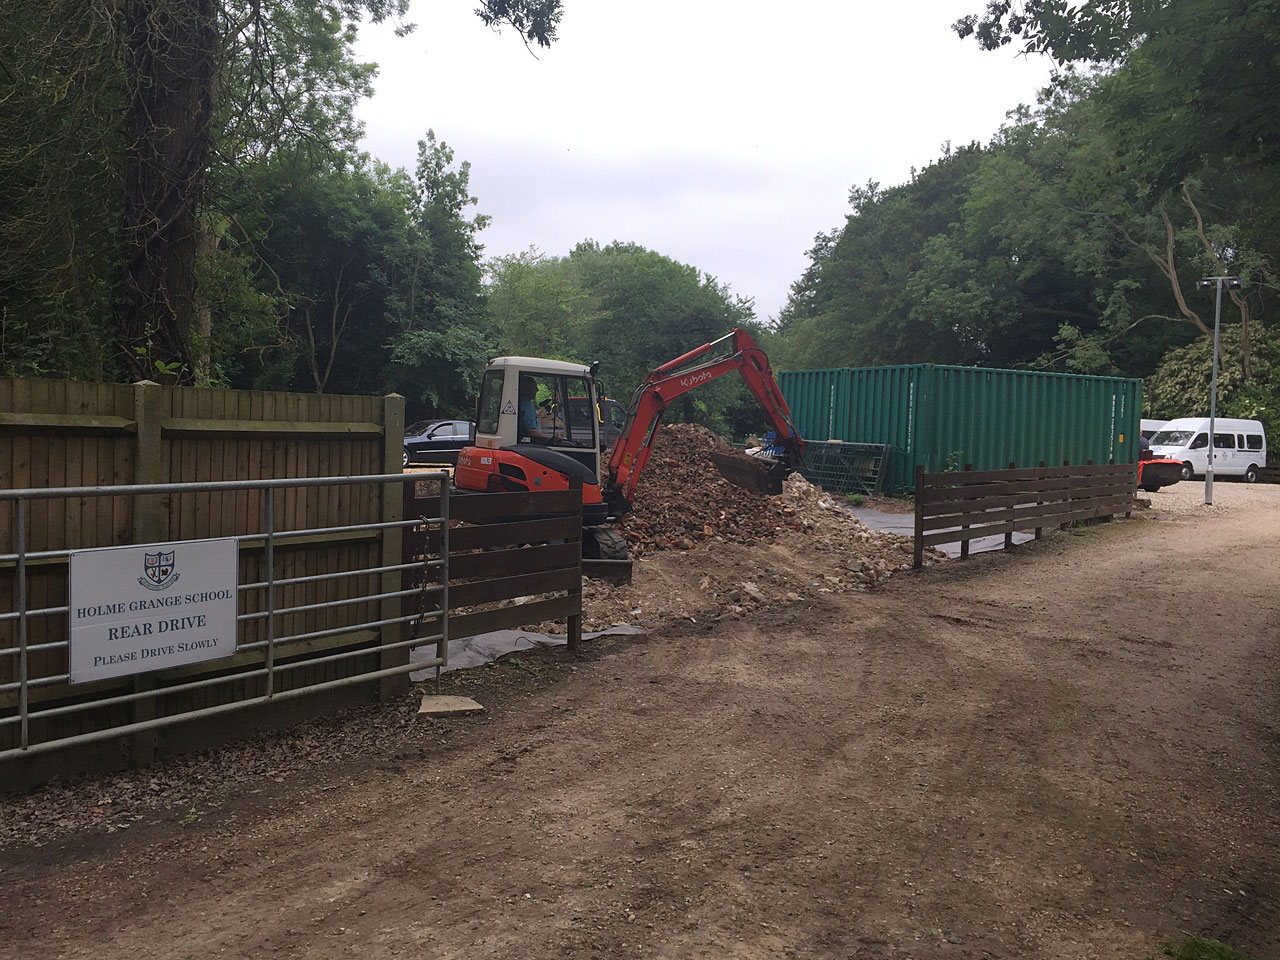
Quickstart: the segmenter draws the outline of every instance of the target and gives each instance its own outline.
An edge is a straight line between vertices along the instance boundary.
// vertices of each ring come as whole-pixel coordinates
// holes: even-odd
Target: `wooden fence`
[[[1013,532],[1033,530],[1039,540],[1045,527],[1122,514],[1128,516],[1133,507],[1136,476],[1135,464],[1116,464],[1019,468],[1012,464],[1007,470],[925,473],[923,466],[917,466],[915,476],[915,537],[914,566],[922,567],[924,547],[961,542],[961,557],[968,556],[970,540],[1003,534],[1006,550],[1013,545]]]
[[[432,482],[406,477],[389,482],[278,488],[274,501],[274,533],[306,532],[274,541],[274,580],[295,580],[276,587],[272,618],[277,692],[291,694],[265,708],[171,722],[192,711],[220,711],[261,695],[265,647],[244,647],[266,640],[266,589],[241,590],[238,652],[231,658],[89,683],[68,684],[68,550],[225,537],[239,538],[238,583],[259,585],[267,578],[264,489],[27,499],[24,547],[27,623],[27,684],[20,681],[17,655],[0,655],[0,718],[22,716],[18,693],[26,686],[30,743],[44,745],[38,756],[26,754],[14,721],[0,727],[0,752],[12,751],[0,783],[31,784],[55,776],[147,763],[156,755],[211,745],[248,732],[394,693],[408,685],[407,674],[359,678],[408,666],[412,642],[438,629],[438,621],[407,622],[400,619],[447,605],[451,637],[546,621],[566,621],[572,647],[581,640],[581,490],[450,496],[451,525],[404,525],[404,519],[440,517],[441,503]],[[401,474],[404,416],[402,397],[338,397],[132,385],[0,380],[0,484],[13,489]],[[439,575],[424,562],[444,548],[450,553],[448,586],[443,593],[400,595]],[[0,559],[0,612],[17,611],[17,563]],[[0,554],[16,554],[16,508],[0,504]],[[19,649],[16,618],[0,618],[0,652]],[[130,734],[103,741],[104,731],[127,726]],[[302,689],[328,683],[324,693],[295,697]],[[72,750],[51,749],[57,741],[80,738]]]
[[[405,401],[400,397],[329,396],[160,386],[147,382],[131,385],[0,379],[0,486],[20,488],[394,474],[401,470]],[[263,580],[263,490],[223,492],[37,500],[28,501],[25,550],[35,552],[240,536],[240,583]],[[293,488],[279,491],[275,513],[277,532],[400,520],[403,501],[399,483]],[[302,537],[276,547],[277,578],[307,577],[398,563],[402,544],[400,529],[374,529],[345,534]],[[29,654],[32,702],[46,704],[167,685],[199,674],[243,668],[261,660],[261,651],[243,653],[232,660],[93,684],[41,683],[67,673],[66,645]],[[212,705],[215,698],[235,699],[235,692],[222,688],[184,692],[64,716],[43,733],[62,737]],[[323,578],[278,589],[278,608],[308,605],[386,592],[386,575]],[[298,634],[377,620],[378,601],[285,614],[280,629]],[[67,605],[66,556],[27,564],[28,608]],[[364,644],[371,648],[369,663],[383,660],[375,647],[401,637],[399,626],[334,635],[300,644],[283,655],[303,657]],[[298,687],[365,672],[368,665],[356,659],[290,671],[289,683]],[[31,619],[30,645],[67,639],[67,615],[63,613]],[[0,561],[0,610],[15,610],[15,563]],[[11,506],[0,511],[0,553],[14,553],[15,515]],[[137,737],[127,748],[133,762],[146,762],[156,749],[155,737]],[[0,650],[17,646],[15,621],[0,621]],[[17,656],[0,656],[0,683],[16,681]],[[262,621],[244,623],[241,644],[257,640]],[[0,691],[0,713],[15,709],[16,693]],[[246,594],[240,612],[256,611],[262,595]],[[0,749],[16,746],[8,732],[0,736]],[[383,694],[398,685],[384,682]]]
[[[582,495],[579,481],[567,492],[519,492],[476,495],[453,494],[450,498],[451,525],[448,531],[449,579],[446,601],[449,611],[449,637],[460,638],[547,621],[567,621],[569,647],[574,650],[581,641],[581,577]],[[429,482],[405,485],[404,517],[433,517],[439,514],[439,500]],[[405,530],[403,552],[406,561],[422,559],[441,551],[441,532],[414,526]],[[406,605],[415,601],[406,599],[405,614],[416,612]]]

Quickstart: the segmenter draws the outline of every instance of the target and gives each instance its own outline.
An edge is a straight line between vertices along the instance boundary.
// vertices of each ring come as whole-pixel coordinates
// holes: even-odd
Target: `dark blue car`
[[[404,467],[413,464],[456,465],[460,451],[465,447],[473,444],[475,435],[475,422],[456,420],[425,420],[413,424],[406,428],[404,440]]]

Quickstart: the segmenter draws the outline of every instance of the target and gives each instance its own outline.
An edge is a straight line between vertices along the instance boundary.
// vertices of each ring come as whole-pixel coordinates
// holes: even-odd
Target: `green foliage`
[[[1065,290],[1061,284],[1048,288],[1041,276],[1046,259],[1030,260],[1031,250],[1006,241],[993,227],[1000,217],[992,208],[991,196],[1012,207],[1016,200],[1004,200],[1009,188],[1003,177],[983,174],[993,151],[972,145],[945,154],[902,186],[883,190],[875,183],[851,191],[852,212],[839,232],[820,236],[811,254],[814,262],[793,291],[779,321],[783,345],[776,362],[786,366],[874,365],[919,362],[1007,365],[1023,362],[1050,347],[1058,323],[1042,315],[1041,305],[1049,302],[1060,312]],[[1004,184],[989,192],[986,179]]]
[[[586,326],[578,354],[600,362],[614,388],[633,389],[649,370],[693,348],[721,336],[753,317],[751,305],[736,298],[715,280],[694,268],[634,244],[616,243],[604,247],[587,240],[573,249],[568,260],[580,282],[600,304],[596,319]],[[694,398],[688,393],[683,412],[690,416]]]
[[[876,183],[851,191],[852,212],[840,230],[818,235],[810,266],[795,287],[780,320],[775,363],[786,368],[925,362],[1021,367],[1103,375],[1150,376],[1170,351],[1207,340],[1212,322],[1212,298],[1194,287],[1198,277],[1231,273],[1245,278],[1247,288],[1224,306],[1224,318],[1236,325],[1225,334],[1227,347],[1240,357],[1256,403],[1264,406],[1275,376],[1269,363],[1247,364],[1250,330],[1258,337],[1280,305],[1273,251],[1280,246],[1280,215],[1274,202],[1280,169],[1207,168],[1168,191],[1158,186],[1151,171],[1126,159],[1115,129],[1115,105],[1106,79],[1066,79],[1045,95],[1036,109],[1017,110],[990,145],[945,150],[942,157],[902,185],[884,190]]]
[[[124,96],[119,45],[112,5],[80,0],[12,0],[0,23],[0,233],[0,375],[93,379],[117,373],[109,344],[112,287],[116,279],[116,249],[119,218],[121,131],[110,119],[122,108]]]
[[[565,258],[548,257],[533,251],[499,259],[489,266],[488,307],[503,353],[559,358],[585,363],[600,361],[600,375],[611,396],[626,401],[650,370],[702,344],[721,337],[737,325],[755,328],[752,305],[697,269],[635,244],[615,243],[602,247],[594,241],[583,241]],[[726,377],[684,395],[667,414],[667,421],[696,421],[739,437],[758,428],[762,420],[758,406],[736,377]]]
[[[361,130],[354,105],[371,91],[376,67],[355,59],[354,42],[361,21],[395,20],[402,35],[409,0],[131,0],[127,3],[14,0],[0,24],[0,279],[0,374],[115,380],[149,374],[213,384],[378,390],[425,373],[411,355],[447,329],[475,352],[485,333],[476,236],[485,219],[465,216],[467,168],[429,134],[415,175],[396,174],[354,154]],[[482,0],[475,12],[488,27],[513,26],[527,45],[552,43],[562,12],[559,0]],[[412,387],[423,406],[464,404],[466,385]],[[305,263],[284,245],[291,236],[316,260]],[[455,350],[434,353],[437,366]]]
[[[1220,350],[1219,360],[1217,412],[1219,416],[1262,420],[1269,429],[1280,429],[1280,343],[1280,339],[1267,334],[1256,336],[1252,344],[1253,377],[1245,377],[1239,349],[1231,349],[1230,344],[1239,342],[1238,330],[1223,324],[1222,342],[1228,346]],[[1153,375],[1145,380],[1144,401],[1147,415],[1162,419],[1208,415],[1212,374],[1212,338],[1201,338],[1191,344],[1170,351]]]
[[[1184,179],[1225,160],[1235,165],[1273,165],[1280,160],[1280,119],[1271,107],[1280,94],[1280,1],[1274,0],[1181,0],[1175,3],[1140,3],[1129,0],[1095,0],[1077,5],[1054,0],[1015,5],[1007,0],[991,0],[984,15],[967,15],[954,25],[960,37],[972,36],[987,50],[1021,39],[1027,52],[1045,53],[1067,67],[1061,77],[1070,77],[1075,64],[1101,64],[1115,67],[1103,83],[1102,96],[1118,140],[1118,156],[1161,191],[1175,188]]]
[[[262,205],[263,226],[253,226],[260,265],[254,294],[243,294],[243,276],[236,273],[227,288],[247,297],[251,310],[242,310],[244,337],[230,342],[244,358],[234,366],[223,341],[222,366],[235,384],[329,392],[378,393],[393,389],[405,396],[410,418],[468,411],[492,343],[484,307],[477,236],[486,219],[467,215],[476,200],[469,194],[469,164],[455,162],[453,151],[430,132],[420,144],[416,176],[353,155],[337,170],[308,158],[250,166],[245,173]],[[275,305],[279,318],[267,321],[266,308]]]
[[[531,41],[546,48],[557,38],[555,32],[563,15],[560,0],[483,0],[482,5],[475,11],[486,25],[493,27],[508,25],[514,28],[527,43]]]
[[[526,252],[495,259],[488,264],[488,313],[497,329],[500,352],[505,355],[530,355],[581,362],[587,331],[604,318],[598,300],[584,284],[576,268],[565,259],[545,256],[532,249]]]

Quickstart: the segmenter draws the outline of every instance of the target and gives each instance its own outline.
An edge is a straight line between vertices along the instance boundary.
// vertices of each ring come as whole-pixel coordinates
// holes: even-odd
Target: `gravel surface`
[[[1232,480],[1215,479],[1212,507],[1204,504],[1205,484],[1202,477],[1189,481],[1183,481],[1150,494],[1141,491],[1138,496],[1151,502],[1151,518],[1162,520],[1176,520],[1216,514],[1220,515],[1257,508],[1270,508],[1280,510],[1280,484],[1247,484]]]

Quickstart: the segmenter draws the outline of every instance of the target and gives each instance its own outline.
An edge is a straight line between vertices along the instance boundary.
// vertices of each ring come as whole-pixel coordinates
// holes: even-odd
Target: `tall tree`
[[[430,130],[418,146],[418,158],[410,207],[411,245],[403,256],[396,327],[389,340],[390,361],[385,382],[406,396],[412,413],[421,416],[468,413],[478,391],[485,363],[493,349],[491,326],[486,313],[479,260],[482,250],[477,236],[490,219],[482,214],[468,215],[478,200],[470,194],[470,163],[455,163],[455,153]]]
[[[118,118],[126,98],[114,4],[64,0],[13,0],[0,18],[0,250],[0,375],[96,378],[113,374],[114,337],[110,322],[110,292],[115,283],[119,219],[121,130]]]
[[[839,232],[820,234],[809,265],[781,316],[779,361],[800,367],[925,361],[1034,367],[1137,376],[1152,374],[1168,351],[1208,334],[1204,296],[1195,292],[1194,280],[1207,274],[1234,272],[1250,277],[1250,288],[1227,307],[1236,312],[1239,361],[1249,371],[1249,335],[1276,302],[1276,270],[1267,249],[1278,241],[1270,171],[1219,165],[1167,192],[1152,182],[1150,166],[1132,165],[1119,149],[1113,104],[1099,96],[1108,79],[1064,78],[1035,109],[1020,109],[987,147],[948,152],[905,184],[885,190],[874,184],[852,191],[853,211]]]
[[[359,134],[350,107],[368,91],[374,67],[354,62],[350,46],[359,22],[403,17],[409,0],[122,0],[118,3],[17,0],[0,25],[0,168],[0,239],[13,239],[11,265],[0,269],[0,336],[7,346],[6,367],[78,375],[208,377],[213,343],[212,319],[220,311],[197,286],[201,257],[212,259],[224,282],[247,271],[228,261],[250,255],[257,240],[247,225],[255,201],[244,173],[250,163],[286,151],[324,156],[339,167]],[[489,27],[514,27],[526,44],[550,45],[561,17],[561,0],[483,0],[476,12]],[[112,323],[102,321],[105,304],[111,304]]]
[[[599,302],[566,259],[551,257],[531,251],[497,258],[488,264],[488,311],[497,329],[499,348],[504,354],[537,356],[557,359],[580,360],[586,348],[587,330],[602,317]]]
[[[585,329],[580,354],[587,363],[598,359],[615,396],[627,397],[650,370],[702,344],[721,337],[734,327],[754,322],[753,303],[735,295],[711,275],[636,244],[616,242],[604,247],[591,240],[577,244],[567,260],[599,304],[599,312]],[[726,380],[684,395],[670,418],[712,424],[723,419],[724,410],[735,401],[737,387]]]
[[[585,363],[600,361],[600,375],[613,397],[626,400],[649,370],[741,325],[759,331],[751,302],[734,295],[728,288],[696,268],[632,243],[601,244],[588,240],[578,244],[566,258],[547,257],[533,252],[498,260],[490,266],[489,309],[503,351],[554,357]],[[670,416],[742,432],[744,424],[760,419],[757,407],[744,401],[744,392],[732,377],[687,394]]]
[[[1148,167],[1153,184],[1169,190],[1208,163],[1227,158],[1240,165],[1272,164],[1280,158],[1280,120],[1272,106],[1280,96],[1280,0],[1047,0],[990,0],[984,13],[963,17],[953,26],[961,37],[972,37],[986,50],[1021,40],[1026,51],[1048,54],[1069,73],[1077,63],[1118,67],[1104,83],[1102,95],[1112,101],[1114,117],[1125,136],[1119,145],[1130,160]]]
[[[187,380],[193,369],[191,331],[196,311],[195,264],[199,241],[196,222],[203,204],[212,148],[213,80],[215,75],[216,11],[214,0],[128,0],[122,11],[128,100],[124,116],[123,207],[121,221],[121,284],[116,305],[122,361],[135,379],[155,375],[155,368]]]

